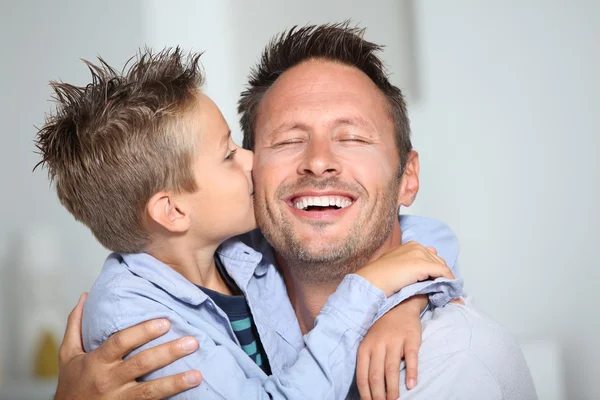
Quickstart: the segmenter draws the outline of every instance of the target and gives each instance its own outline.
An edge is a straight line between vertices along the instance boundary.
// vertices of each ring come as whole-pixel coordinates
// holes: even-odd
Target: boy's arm
[[[461,278],[458,263],[459,244],[456,236],[449,226],[439,221],[424,217],[408,215],[401,215],[399,219],[403,243],[414,241],[424,246],[433,248],[439,257],[443,259],[454,275],[454,280],[439,278],[432,281],[419,282],[407,286],[389,298],[385,306],[381,309],[376,318],[378,319],[391,309],[395,307],[403,301],[417,295],[427,295],[429,299],[429,306],[436,307],[443,306],[453,299],[459,298],[463,293],[463,282]]]
[[[422,332],[422,325],[419,317],[423,309],[427,306],[428,300],[426,294],[408,299],[387,313],[374,324],[365,337],[359,348],[357,359],[356,382],[362,400],[395,399],[399,398],[399,381],[401,361],[404,357],[406,364],[406,386],[411,390],[417,383],[418,352],[421,344]]]
[[[295,363],[276,376],[266,376],[258,370],[253,376],[238,363],[239,357],[247,357],[240,348],[233,344],[216,343],[208,337],[202,327],[194,327],[181,317],[164,306],[150,299],[142,304],[137,298],[135,310],[131,310],[131,315],[140,315],[136,319],[129,318],[119,321],[117,328],[124,328],[138,323],[144,318],[160,316],[168,318],[171,323],[171,331],[135,350],[130,357],[150,348],[184,336],[195,336],[199,343],[199,350],[141,378],[146,382],[198,368],[202,375],[202,383],[197,387],[174,396],[173,399],[328,399],[344,399],[348,392],[354,375],[356,354],[359,345],[378,310],[385,300],[384,294],[359,276],[352,275],[345,278],[337,290],[330,298],[316,320],[314,329],[305,336],[306,347],[301,351]],[[127,309],[123,303],[120,309]]]

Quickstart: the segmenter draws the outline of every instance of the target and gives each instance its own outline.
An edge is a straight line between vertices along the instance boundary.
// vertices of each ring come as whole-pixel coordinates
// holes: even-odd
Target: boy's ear
[[[176,233],[184,233],[190,228],[190,220],[189,216],[183,207],[178,206],[176,197],[170,193],[164,192],[158,192],[147,202],[147,212],[151,220],[160,225],[168,231]]]
[[[406,165],[403,172],[400,183],[399,188],[398,206],[410,207],[415,200],[419,190],[419,174],[420,170],[419,159],[419,154],[414,150],[409,153]]]

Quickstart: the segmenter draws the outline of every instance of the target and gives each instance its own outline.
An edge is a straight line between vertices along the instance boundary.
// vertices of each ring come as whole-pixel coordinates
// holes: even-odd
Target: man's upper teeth
[[[299,209],[305,209],[310,206],[320,206],[318,207],[336,206],[342,208],[347,207],[352,204],[352,200],[350,198],[343,196],[302,196],[304,197],[299,197],[294,200],[294,206]]]

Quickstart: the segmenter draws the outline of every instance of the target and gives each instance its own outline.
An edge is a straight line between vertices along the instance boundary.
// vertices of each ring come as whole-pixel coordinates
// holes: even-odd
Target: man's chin
[[[292,248],[296,250],[298,258],[304,261],[317,263],[322,262],[334,262],[349,255],[348,253],[352,246],[349,244],[348,240],[330,239],[323,237],[316,238],[314,237],[303,239],[299,238],[293,242],[295,242]]]
[[[307,248],[316,249],[315,251],[319,251],[323,248],[337,247],[342,246],[351,239],[348,234],[349,229],[342,232],[332,231],[326,228],[315,227],[314,229],[303,230],[293,235],[297,242],[298,242]]]

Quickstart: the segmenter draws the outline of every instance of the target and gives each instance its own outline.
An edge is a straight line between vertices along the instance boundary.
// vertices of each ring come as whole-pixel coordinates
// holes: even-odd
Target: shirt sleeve
[[[400,217],[400,222],[403,243],[415,241],[424,246],[434,247],[441,258],[445,261],[455,276],[454,280],[439,278],[433,281],[418,282],[405,287],[401,290],[388,298],[384,306],[377,315],[377,319],[404,300],[417,295],[428,295],[430,307],[441,307],[448,303],[451,299],[461,297],[463,289],[463,283],[458,265],[459,244],[456,236],[447,225],[439,221],[423,217],[406,215]]]
[[[200,386],[174,396],[173,399],[249,399],[344,399],[349,390],[354,373],[357,348],[385,299],[384,293],[360,277],[352,275],[344,279],[335,293],[331,296],[316,320],[314,329],[304,337],[306,347],[300,351],[297,361],[277,375],[267,376],[261,371],[251,372],[244,370],[236,358],[241,354],[233,354],[232,348],[212,340],[201,327],[192,326],[178,314],[151,299],[136,299],[135,308],[146,311],[135,318],[127,318],[116,324],[120,330],[139,323],[148,318],[154,318],[161,314],[171,321],[171,331],[135,350],[128,358],[144,350],[188,335],[196,337],[199,342],[199,348],[196,352],[145,376],[141,380],[152,380],[198,368],[203,377]]]

